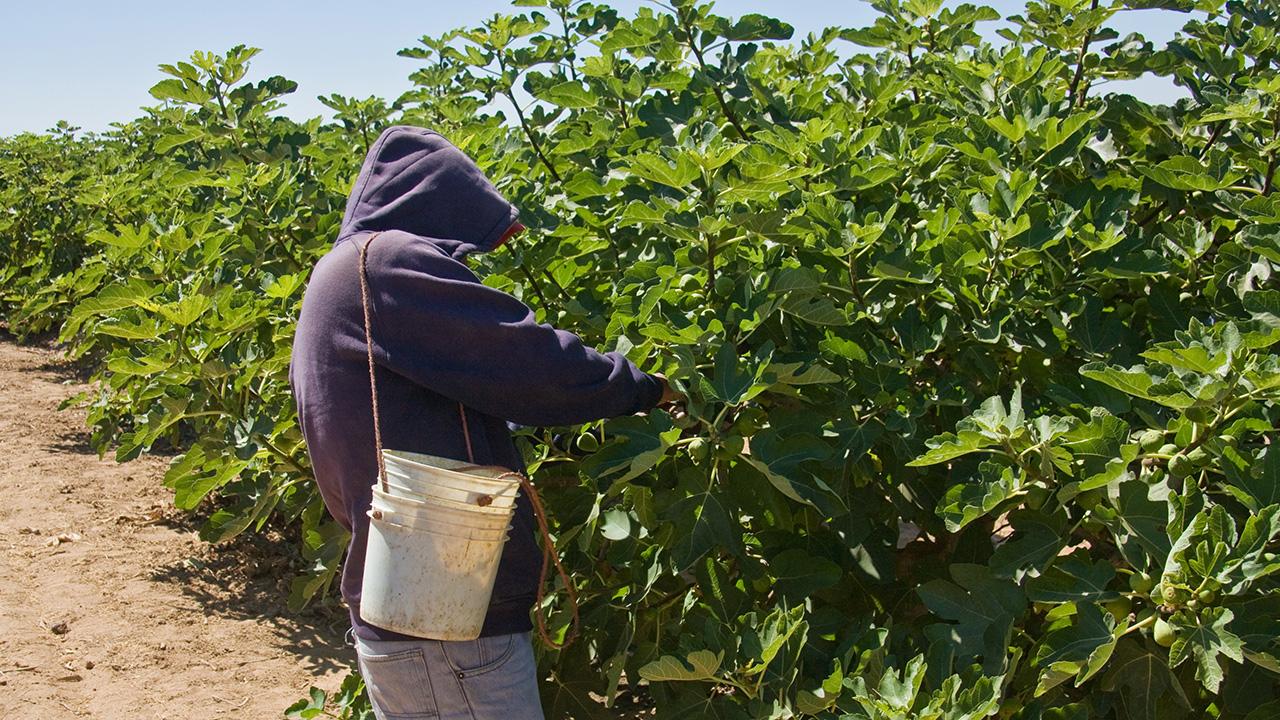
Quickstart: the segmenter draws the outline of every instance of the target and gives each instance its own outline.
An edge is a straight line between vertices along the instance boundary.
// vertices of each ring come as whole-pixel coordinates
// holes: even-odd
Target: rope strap
[[[522,473],[511,471],[501,475],[497,478],[515,477],[530,501],[537,523],[543,547],[543,555],[538,588],[536,620],[540,638],[550,649],[563,649],[573,642],[580,630],[580,617],[576,588],[560,559],[549,531],[547,516],[539,495],[530,480]],[[371,312],[367,271],[367,248],[380,233],[374,233],[359,249],[359,274],[372,403],[373,426],[379,479],[384,492],[389,492],[380,426],[377,387],[372,340]],[[564,587],[572,615],[571,626],[563,642],[556,642],[550,637],[542,610],[549,567],[553,562]],[[465,406],[459,401],[458,405],[468,460],[472,465],[476,464]],[[482,506],[491,504],[492,498],[484,495],[477,503]]]
[[[374,356],[371,337],[371,315],[367,271],[367,248],[381,233],[375,233],[359,248],[359,272],[364,324],[372,402],[372,414],[378,474],[383,492],[389,493],[388,480],[382,451],[383,447],[380,428],[378,398]]]

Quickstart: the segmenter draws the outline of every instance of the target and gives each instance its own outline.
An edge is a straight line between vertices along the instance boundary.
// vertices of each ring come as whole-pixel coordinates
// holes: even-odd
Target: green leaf
[[[173,485],[175,492],[174,505],[180,509],[193,510],[206,495],[234,479],[249,465],[249,461],[236,459],[232,457],[223,457],[216,459],[197,470],[174,478]]]
[[[797,502],[813,504],[817,492],[806,478],[808,474],[799,467],[807,461],[825,461],[832,453],[832,447],[813,435],[784,433],[768,427],[752,437],[750,454],[742,456],[748,463],[762,474],[784,495]]]
[[[206,137],[207,131],[203,128],[197,127],[181,130],[176,133],[170,134],[163,137],[156,141],[155,146],[156,152],[161,154],[166,153],[175,148]]]
[[[620,508],[615,508],[604,513],[603,520],[600,526],[601,533],[607,540],[620,541],[629,538],[632,533],[632,525],[630,513]]]
[[[207,295],[189,295],[175,303],[171,303],[158,307],[159,312],[171,322],[180,328],[189,326],[196,322],[200,317],[212,307],[214,301]]]
[[[720,35],[728,40],[735,41],[764,40],[789,40],[795,31],[792,26],[777,19],[756,13],[748,13],[741,16],[731,25],[726,25],[717,29]]]
[[[965,564],[952,564],[950,570],[955,583],[932,579],[916,591],[930,611],[947,622],[926,627],[926,634],[933,642],[951,645],[960,658],[983,657],[985,671],[993,675],[1002,671],[1013,623],[1025,607],[1025,595],[1012,581],[996,579],[984,566]]]
[[[679,189],[684,189],[701,173],[697,165],[688,155],[679,155],[674,165],[656,154],[642,154],[631,158],[625,170],[649,181]]]
[[[1106,589],[1116,575],[1111,563],[1104,560],[1090,561],[1076,553],[1072,555],[1056,563],[1040,576],[1030,580],[1027,585],[1027,594],[1031,601],[1053,603],[1082,602],[1100,602],[1119,597],[1119,593]]]
[[[196,83],[177,79],[166,79],[154,85],[150,90],[151,95],[160,100],[176,100],[186,103],[199,105],[209,101],[212,97],[205,89]]]
[[[1178,681],[1170,671],[1165,657],[1132,641],[1124,641],[1118,645],[1102,681],[1102,689],[1116,694],[1117,712],[1122,720],[1178,720],[1190,716],[1191,706]]]
[[[998,446],[998,441],[981,432],[973,431],[962,431],[958,434],[944,433],[932,438],[925,443],[931,450],[907,463],[907,467],[917,467],[933,465],[947,462],[956,458]]]
[[[715,370],[712,380],[703,384],[704,389],[713,398],[731,405],[737,405],[749,399],[763,390],[765,386],[755,387],[756,374],[752,372],[740,362],[736,350],[732,344],[726,343],[721,346],[716,355]]]
[[[1175,626],[1180,630],[1170,650],[1169,661],[1171,667],[1175,667],[1192,658],[1196,665],[1196,678],[1211,692],[1217,692],[1224,676],[1220,656],[1240,663],[1244,661],[1241,639],[1226,628],[1235,615],[1228,609],[1221,607],[1205,608],[1188,619],[1184,614],[1175,616]]]
[[[1075,613],[1057,619],[1050,623],[1048,630],[1036,651],[1033,660],[1035,664],[1043,666],[1064,661],[1083,664],[1100,648],[1113,642],[1112,630],[1104,620],[1104,613],[1097,605],[1090,603],[1077,604]]]
[[[1255,512],[1263,508],[1280,502],[1280,452],[1272,445],[1258,455],[1251,471],[1230,479],[1232,486],[1244,492],[1255,505]]]
[[[625,417],[612,420],[606,426],[606,431],[616,437],[582,462],[584,470],[599,479],[621,474],[611,480],[617,486],[639,476],[657,464],[680,435],[680,429],[673,425],[671,415],[659,410],[642,417]]]
[[[709,650],[697,650],[688,654],[683,661],[675,656],[666,655],[641,667],[639,673],[641,677],[652,682],[675,681],[714,681],[723,659],[724,652],[714,653]]]
[[[1006,120],[1004,117],[994,117],[984,118],[984,122],[990,127],[998,132],[1012,142],[1017,143],[1025,136],[1027,129],[1026,120],[1020,116],[1015,116],[1013,121]]]
[[[1027,574],[1037,575],[1062,550],[1065,524],[1060,516],[1050,516],[1034,510],[1018,510],[1009,514],[1008,521],[1014,531],[1013,537],[996,549],[989,561],[989,566],[994,575],[1021,582]]]
[[[103,314],[109,314],[115,311],[131,307],[151,308],[150,299],[159,293],[160,289],[139,279],[131,279],[126,283],[107,286],[93,296],[86,299],[75,307],[68,320],[68,326],[76,327],[90,317]]]
[[[736,531],[729,511],[721,498],[709,487],[702,491],[694,493],[674,503],[663,513],[663,517],[671,521],[677,530],[669,547],[674,564],[682,571],[690,567],[715,547],[735,548],[739,541],[739,535]]]
[[[784,300],[782,306],[783,311],[805,322],[815,325],[834,325],[838,326],[847,324],[848,319],[844,312],[835,306],[830,299],[816,295],[788,294]]]
[[[1170,188],[1187,191],[1194,190],[1209,192],[1228,187],[1241,178],[1242,174],[1231,169],[1230,160],[1220,159],[1204,162],[1188,156],[1176,156],[1154,166],[1138,167],[1139,172],[1156,182]]]
[[[588,108],[596,106],[599,102],[599,98],[588,88],[576,81],[566,81],[547,88],[541,89],[534,93],[537,98],[565,108]]]
[[[801,549],[788,549],[770,559],[771,573],[780,592],[801,600],[816,592],[836,585],[844,575],[840,566],[824,558],[813,555]]]
[[[1102,363],[1096,362],[1083,365],[1079,371],[1083,376],[1110,386],[1127,394],[1152,401],[1176,409],[1184,409],[1194,404],[1194,400],[1178,387],[1170,389],[1163,385],[1164,379],[1154,376],[1143,365],[1136,365],[1127,370]]]
[[[952,486],[939,503],[937,514],[944,520],[949,531],[958,532],[976,519],[990,513],[1015,494],[1018,484],[1012,468],[992,462],[984,462],[979,465],[979,475],[977,479],[960,485]]]

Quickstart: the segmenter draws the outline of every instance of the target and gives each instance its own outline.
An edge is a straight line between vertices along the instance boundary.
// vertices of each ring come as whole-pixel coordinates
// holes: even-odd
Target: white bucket
[[[480,636],[514,507],[494,508],[498,513],[481,512],[494,500],[483,496],[513,496],[524,477],[498,466],[476,466],[465,406],[458,402],[459,418],[470,463],[409,452],[385,450],[381,438],[376,365],[374,358],[367,267],[367,248],[381,233],[373,233],[359,249],[358,267],[368,365],[374,441],[383,491],[375,494],[370,507],[360,618],[376,626],[422,638],[463,642]],[[396,498],[388,484],[393,477],[406,497]],[[466,493],[455,501],[461,508],[449,507],[456,497],[442,488]],[[452,532],[434,532],[452,525],[464,526]],[[473,537],[490,533],[493,538]],[[425,511],[414,503],[422,501]]]
[[[487,610],[506,535],[493,540],[473,539],[435,533],[422,528],[398,524],[390,519],[396,515],[384,514],[383,518],[375,517],[371,515],[362,590],[361,617],[376,626],[418,637],[450,641],[473,640],[479,636]]]

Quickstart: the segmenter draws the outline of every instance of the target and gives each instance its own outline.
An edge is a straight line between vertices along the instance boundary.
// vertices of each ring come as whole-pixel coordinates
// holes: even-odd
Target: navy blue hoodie
[[[340,583],[357,635],[369,639],[406,639],[404,635],[366,623],[358,616],[372,487],[377,475],[369,381],[358,271],[358,246],[379,231],[367,254],[383,448],[420,452],[455,459],[467,459],[457,402],[466,406],[476,462],[524,470],[506,422],[532,426],[566,425],[649,410],[661,399],[662,383],[617,354],[596,352],[569,333],[538,323],[533,312],[516,298],[481,284],[463,261],[469,253],[493,250],[516,222],[517,213],[468,157],[436,132],[410,127],[391,127],[371,147],[350,196],[340,234],[333,248],[317,263],[306,290],[292,353],[290,376],[301,427],[323,499],[332,516],[353,534]],[[541,560],[529,503],[522,497],[503,554],[482,635],[529,631]]]

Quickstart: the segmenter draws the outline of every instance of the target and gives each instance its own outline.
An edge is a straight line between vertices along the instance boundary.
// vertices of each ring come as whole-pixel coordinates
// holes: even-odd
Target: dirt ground
[[[103,460],[88,446],[83,411],[57,411],[59,402],[85,388],[74,369],[53,350],[0,338],[0,557],[0,718],[51,720],[72,718],[281,718],[283,709],[304,695],[311,683],[333,691],[354,657],[341,640],[347,624],[340,608],[293,614],[284,608],[291,572],[286,557],[268,536],[242,540],[233,549],[214,548],[196,537],[197,522],[172,509],[171,492],[160,484],[168,460],[151,456],[120,465],[109,455]]]

